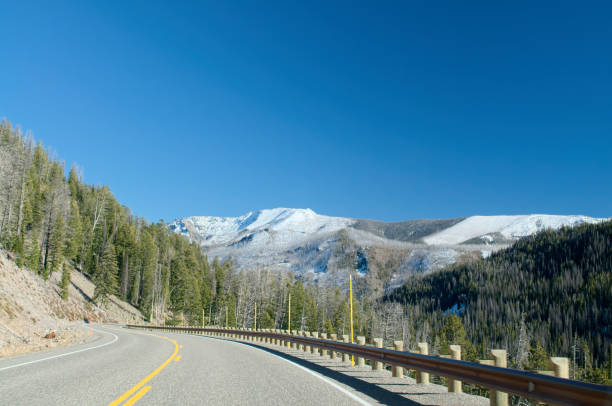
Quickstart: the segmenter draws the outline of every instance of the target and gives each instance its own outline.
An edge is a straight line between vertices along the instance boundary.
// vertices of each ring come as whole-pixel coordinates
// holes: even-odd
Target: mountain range
[[[352,269],[379,281],[384,291],[402,285],[411,275],[433,271],[451,263],[485,257],[523,237],[545,229],[555,229],[587,223],[596,223],[607,220],[579,215],[524,215],[478,216],[437,220],[421,219],[398,222],[387,222],[320,215],[309,209],[276,208],[251,212],[239,217],[192,216],[176,220],[169,225],[170,229],[186,236],[200,245],[210,258],[217,257],[221,260],[231,260],[239,270],[263,268],[288,270],[300,277],[320,279]]]

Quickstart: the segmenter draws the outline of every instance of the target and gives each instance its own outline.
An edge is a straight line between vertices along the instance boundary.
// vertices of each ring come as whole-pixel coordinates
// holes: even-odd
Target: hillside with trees
[[[569,357],[572,361],[572,374],[577,378],[603,383],[610,368],[610,353],[612,342],[612,221],[595,225],[586,225],[554,231],[546,231],[522,239],[509,248],[498,252],[485,259],[471,263],[451,266],[426,276],[412,279],[386,299],[413,308],[414,314],[420,314],[423,322],[430,324],[433,331],[441,331],[445,315],[456,314],[465,326],[468,341],[478,347],[482,356],[487,348],[505,348],[509,350],[513,366],[526,369],[545,368],[545,354]]]

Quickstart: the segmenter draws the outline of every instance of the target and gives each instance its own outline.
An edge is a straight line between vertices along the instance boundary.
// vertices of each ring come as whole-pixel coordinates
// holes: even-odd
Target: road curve
[[[349,388],[270,353],[249,345],[217,338],[180,334],[134,331],[120,328],[96,326],[93,337],[87,343],[54,350],[0,359],[0,405],[11,405],[139,405],[285,405],[289,404],[312,405],[330,404],[341,405],[367,404],[360,395]]]

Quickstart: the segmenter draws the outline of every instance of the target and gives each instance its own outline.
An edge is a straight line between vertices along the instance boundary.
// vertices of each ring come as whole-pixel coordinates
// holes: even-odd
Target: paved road
[[[216,338],[179,334],[149,333],[112,327],[96,326],[93,338],[85,344],[44,352],[0,359],[0,405],[127,405],[258,405],[283,404],[318,405],[325,404],[344,405],[365,404],[363,397],[349,388],[270,353],[248,345]]]

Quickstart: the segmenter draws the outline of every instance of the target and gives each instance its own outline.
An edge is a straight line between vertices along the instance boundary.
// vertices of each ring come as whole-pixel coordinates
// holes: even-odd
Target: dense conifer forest
[[[467,264],[452,266],[420,278],[415,278],[386,298],[412,307],[431,323],[435,331],[441,323],[444,314],[455,313],[463,321],[469,341],[482,350],[494,347],[510,349],[514,367],[529,367],[535,353],[570,357],[580,378],[601,382],[610,369],[610,353],[612,342],[612,221],[596,225],[586,225],[554,231],[546,231],[521,239],[510,248],[498,252],[485,259]],[[437,319],[427,315],[440,315]],[[542,368],[546,365],[532,365]]]
[[[69,169],[39,142],[4,120],[0,125],[0,246],[11,252],[17,263],[46,279],[54,272],[61,272],[62,293],[66,298],[72,267],[89,276],[96,283],[95,301],[101,305],[112,293],[135,305],[152,323],[253,327],[255,302],[258,309],[258,327],[317,331],[342,334],[349,334],[348,286],[322,286],[315,281],[297,281],[292,274],[259,269],[237,272],[231,263],[207,258],[198,245],[177,234],[170,233],[165,222],[149,223],[118,202],[107,186],[85,185],[76,165]],[[510,248],[473,263],[452,266],[424,277],[417,277],[382,301],[368,296],[367,279],[353,271],[355,290],[354,308],[355,336],[382,337],[388,346],[392,340],[403,340],[407,349],[415,349],[418,342],[429,341],[432,355],[448,354],[448,344],[462,344],[464,359],[473,360],[486,357],[489,348],[505,348],[509,350],[511,366],[526,369],[546,369],[547,354],[572,358],[572,374],[575,378],[602,383],[609,380],[612,313],[612,222],[603,224],[543,233],[521,240]],[[348,265],[357,270],[358,263]]]

